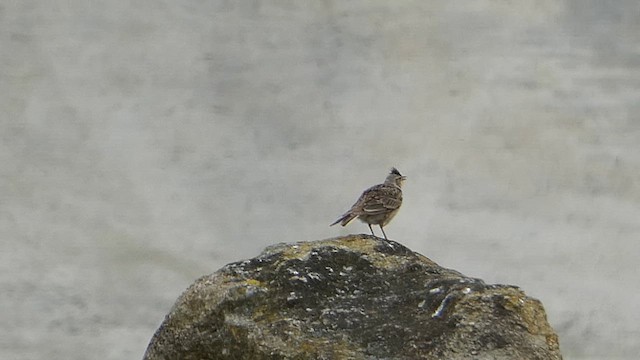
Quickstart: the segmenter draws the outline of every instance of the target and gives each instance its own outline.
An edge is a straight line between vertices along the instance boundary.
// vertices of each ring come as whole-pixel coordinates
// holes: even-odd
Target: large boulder
[[[441,266],[396,242],[365,235],[355,235],[319,241],[273,245],[255,258],[227,265],[213,274],[202,277],[182,294],[151,340],[144,358],[148,360],[171,359],[539,359],[561,359],[557,336],[549,325],[542,304],[514,286],[490,285]]]

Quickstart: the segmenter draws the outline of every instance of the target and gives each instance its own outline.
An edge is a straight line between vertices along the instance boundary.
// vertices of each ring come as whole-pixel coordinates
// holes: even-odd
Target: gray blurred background
[[[79,1],[1,0],[0,5],[0,353],[1,359],[140,359],[151,336],[179,294],[199,276],[213,272],[226,263],[255,256],[267,245],[369,232],[365,224],[354,222],[346,228],[328,227],[369,186],[382,181],[392,165],[408,176],[403,209],[386,230],[389,236],[441,264],[486,281],[517,285],[543,302],[566,359],[635,359],[640,350],[640,284],[637,267],[640,250],[640,2],[628,1],[252,1]]]

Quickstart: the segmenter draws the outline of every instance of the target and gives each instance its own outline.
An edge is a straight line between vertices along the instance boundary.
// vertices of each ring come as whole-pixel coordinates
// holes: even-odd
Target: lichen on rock
[[[326,240],[273,245],[255,258],[226,265],[215,273],[201,278],[182,294],[152,339],[145,355],[146,360],[171,359],[561,359],[556,335],[547,322],[542,304],[514,286],[489,285],[478,279],[467,277],[456,271],[444,268],[398,243],[367,235],[354,235]]]

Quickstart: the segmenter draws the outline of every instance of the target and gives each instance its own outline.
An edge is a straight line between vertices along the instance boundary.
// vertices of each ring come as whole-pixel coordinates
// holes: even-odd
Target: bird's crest
[[[399,172],[395,167],[392,167],[390,173],[393,174],[400,176],[402,176]]]

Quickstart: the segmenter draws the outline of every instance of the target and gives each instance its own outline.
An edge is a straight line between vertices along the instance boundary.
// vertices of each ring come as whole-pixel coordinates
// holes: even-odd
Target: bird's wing
[[[361,196],[352,209],[353,213],[370,215],[381,214],[399,208],[402,202],[402,194],[400,189],[396,187],[380,184],[367,189]]]

